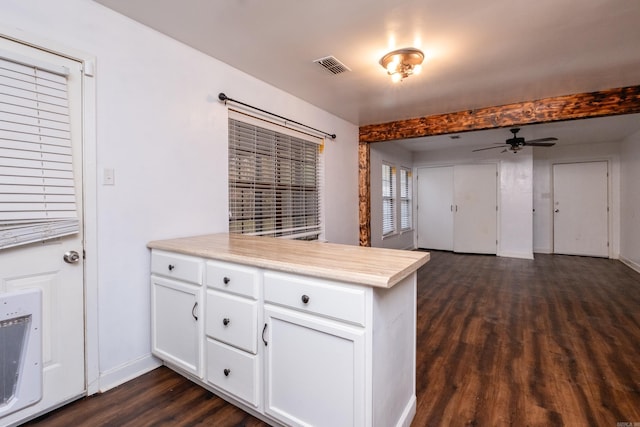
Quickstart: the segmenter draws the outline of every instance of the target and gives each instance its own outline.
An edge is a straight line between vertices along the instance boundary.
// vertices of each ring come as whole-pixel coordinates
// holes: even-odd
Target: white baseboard
[[[499,252],[496,256],[513,258],[526,259],[532,260],[534,259],[533,252],[522,252],[524,253],[516,252]]]
[[[416,414],[417,408],[417,400],[414,394],[409,401],[395,427],[410,427],[411,423],[414,418]]]
[[[640,264],[629,259],[621,255],[619,257],[619,261],[620,261],[634,270],[639,273],[640,273]]]
[[[105,392],[124,383],[148,372],[162,365],[162,362],[158,359],[149,354],[140,358],[101,373],[99,379],[99,392]]]

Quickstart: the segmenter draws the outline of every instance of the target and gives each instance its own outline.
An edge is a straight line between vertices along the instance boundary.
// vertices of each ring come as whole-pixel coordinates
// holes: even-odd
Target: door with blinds
[[[81,63],[0,37],[0,293],[5,297],[35,289],[41,292],[41,359],[37,368],[42,382],[42,396],[20,407],[13,404],[20,399],[20,378],[23,366],[18,369],[17,380],[8,385],[4,382],[3,398],[0,402],[0,425],[12,424],[83,395],[85,390],[84,310],[82,187],[82,104]],[[23,363],[18,356],[14,362]]]

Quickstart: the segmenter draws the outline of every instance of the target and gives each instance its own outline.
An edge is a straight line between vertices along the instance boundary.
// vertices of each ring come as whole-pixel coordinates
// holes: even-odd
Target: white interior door
[[[0,292],[7,293],[20,289],[37,288],[42,289],[43,385],[43,396],[40,402],[11,414],[3,415],[0,407],[0,425],[12,424],[59,405],[84,394],[85,386],[83,261],[82,190],[82,142],[81,109],[82,101],[81,66],[77,62],[5,39],[0,37],[0,51],[16,53],[29,60],[66,67],[71,71],[68,79],[69,123],[72,145],[72,155],[76,202],[80,224],[80,233],[47,241],[0,250]],[[76,263],[68,263],[63,260],[64,253],[75,250],[80,256]]]
[[[478,164],[476,165],[456,165],[454,171],[454,211],[455,215],[454,230],[454,251],[468,253],[497,254],[497,177],[495,164]]]
[[[560,164],[553,164],[554,230],[554,253],[563,254],[608,257],[609,253],[608,242],[608,165],[606,161],[580,163]]]
[[[454,218],[453,211],[454,207],[453,196],[453,166],[448,167],[419,168],[417,172],[417,187],[418,208],[417,212],[418,242],[418,247],[439,250],[453,250],[453,236]]]

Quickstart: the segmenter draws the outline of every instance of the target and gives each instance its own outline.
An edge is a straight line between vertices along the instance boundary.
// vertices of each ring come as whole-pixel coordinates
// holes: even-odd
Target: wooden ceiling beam
[[[640,85],[594,92],[546,98],[534,101],[522,102],[499,106],[489,107],[377,124],[366,125],[359,128],[359,142],[364,143],[379,142],[498,128],[534,124],[625,114],[640,113]]]
[[[371,237],[370,155],[369,143],[482,130],[506,127],[627,114],[640,113],[640,85],[594,92],[554,97],[538,100],[458,112],[363,126],[359,128],[359,221],[360,225],[359,240],[361,246],[371,246]]]

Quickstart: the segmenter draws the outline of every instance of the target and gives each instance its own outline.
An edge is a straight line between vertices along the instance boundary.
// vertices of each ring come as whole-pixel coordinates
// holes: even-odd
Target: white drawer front
[[[155,250],[153,250],[151,257],[151,272],[155,274],[173,278],[179,280],[190,282],[196,284],[202,284],[203,268],[204,263],[201,259],[184,255]]]
[[[256,299],[258,298],[258,292],[259,274],[257,269],[240,265],[215,261],[208,261],[206,264],[206,280],[207,286],[225,291],[247,296]]]
[[[350,322],[365,326],[365,289],[346,284],[337,284],[332,282],[279,273],[267,272],[264,275],[264,297],[265,301],[304,311]]]
[[[250,404],[257,408],[258,405],[258,360],[257,356],[251,355],[208,338],[207,339],[207,381],[225,391],[233,396]]]
[[[205,330],[207,335],[220,341],[255,354],[257,353],[257,318],[258,314],[257,301],[255,301],[211,289],[207,289],[206,303]]]

